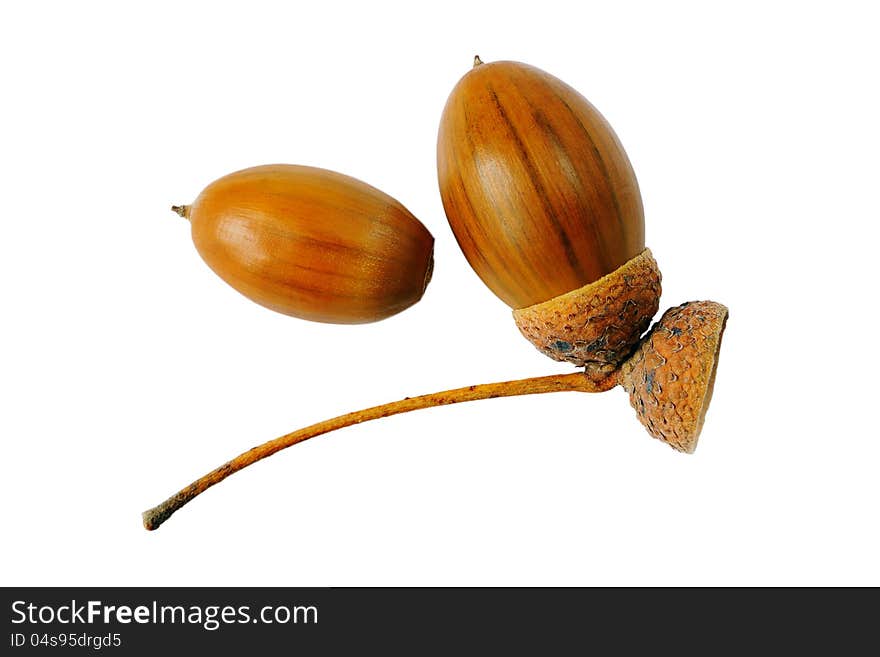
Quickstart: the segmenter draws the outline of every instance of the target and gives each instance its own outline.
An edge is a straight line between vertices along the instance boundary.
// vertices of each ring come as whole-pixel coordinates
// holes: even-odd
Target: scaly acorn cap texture
[[[619,384],[629,393],[631,404],[649,433],[679,451],[691,453],[695,450],[712,394],[722,336],[728,316],[728,309],[724,305],[710,301],[695,301],[667,310],[644,339],[632,357],[623,364],[618,375]]]
[[[649,249],[644,249],[641,253],[599,280],[541,303],[513,311],[514,320],[521,333],[542,353],[557,361],[567,361],[585,369],[588,376],[594,380],[603,378],[616,369],[632,352],[658,310],[661,291],[661,274]]]

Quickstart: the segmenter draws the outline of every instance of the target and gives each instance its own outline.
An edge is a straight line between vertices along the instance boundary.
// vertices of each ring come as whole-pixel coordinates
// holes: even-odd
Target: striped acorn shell
[[[468,262],[487,286],[512,309],[519,329],[541,352],[557,360],[567,360],[600,377],[617,367],[631,352],[658,307],[660,273],[645,247],[643,208],[637,180],[622,145],[604,117],[577,91],[544,71],[521,63],[505,61],[484,64],[478,61],[451,92],[443,113],[438,136],[437,161],[439,186],[448,222]],[[607,307],[591,285],[605,286],[613,274],[614,300]],[[644,280],[632,279],[633,270],[648,277]],[[629,272],[619,271],[630,263]]]
[[[513,309],[529,307],[576,289],[609,274],[645,249],[642,203],[636,177],[621,143],[604,117],[577,91],[544,71],[521,63],[503,61],[477,65],[457,83],[448,99],[440,123],[437,152],[438,179],[443,204],[451,229],[471,266],[490,289]]]

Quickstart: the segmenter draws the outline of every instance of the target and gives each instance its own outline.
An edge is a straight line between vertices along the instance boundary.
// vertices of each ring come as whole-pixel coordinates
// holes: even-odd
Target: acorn
[[[345,324],[373,322],[395,315],[420,300],[432,276],[434,239],[425,226],[394,198],[356,179],[328,170],[305,166],[278,164],[249,168],[225,176],[208,185],[190,206],[173,206],[173,210],[190,221],[193,242],[202,259],[225,282],[252,301],[278,312],[312,321]]]
[[[548,357],[585,367],[587,374],[597,380],[614,371],[633,350],[659,306],[661,275],[649,250],[645,248],[643,208],[637,180],[626,153],[610,125],[593,105],[573,88],[538,68],[511,61],[484,63],[477,57],[473,68],[456,84],[443,111],[438,135],[437,164],[440,193],[449,224],[468,262],[492,292],[513,309],[514,320],[523,335]]]

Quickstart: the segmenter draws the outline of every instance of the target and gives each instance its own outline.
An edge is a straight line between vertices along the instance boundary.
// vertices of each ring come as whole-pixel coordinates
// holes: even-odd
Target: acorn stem
[[[511,381],[474,385],[400,400],[349,413],[311,425],[266,442],[243,453],[193,482],[157,506],[142,513],[144,527],[148,530],[155,530],[174,513],[201,493],[238,471],[281,450],[314,437],[346,427],[368,421],[420,409],[491,398],[570,391],[585,392],[603,392],[617,385],[617,375],[612,375],[598,382],[590,381],[582,371],[572,374],[544,376]]]
[[[181,217],[187,219],[189,218],[189,214],[190,206],[186,205],[175,205],[171,207],[171,210],[178,214]]]

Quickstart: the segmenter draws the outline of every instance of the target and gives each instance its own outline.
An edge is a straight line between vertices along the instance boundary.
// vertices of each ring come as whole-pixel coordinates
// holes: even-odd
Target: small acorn
[[[439,126],[437,163],[440,192],[449,224],[469,263],[487,286],[514,310],[514,320],[525,337],[547,356],[585,367],[589,376],[599,379],[611,372],[631,353],[659,306],[661,275],[649,250],[645,248],[643,207],[636,177],[624,150],[608,122],[583,96],[560,80],[532,66],[508,61],[485,63],[476,58],[474,67],[460,80],[448,98]]]
[[[432,275],[434,239],[428,230],[397,200],[359,180],[328,170],[305,166],[278,164],[252,167],[223,177],[208,185],[191,205],[171,208],[191,222],[192,238],[198,252],[211,269],[238,292],[269,309],[311,321],[346,324],[375,322],[400,312],[420,300]]]

